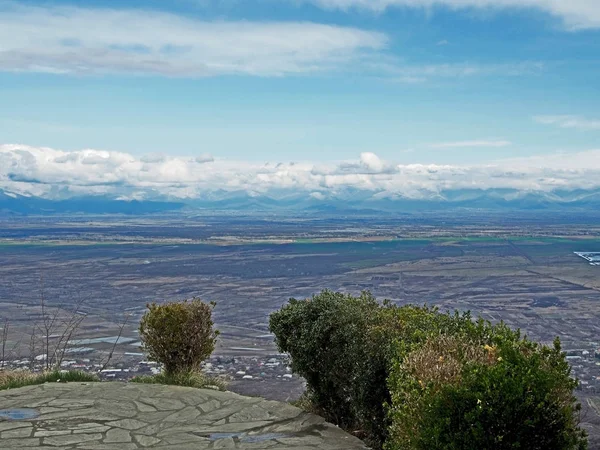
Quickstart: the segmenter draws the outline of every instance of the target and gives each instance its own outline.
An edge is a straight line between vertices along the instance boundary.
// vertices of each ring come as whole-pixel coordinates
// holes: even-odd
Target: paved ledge
[[[74,449],[109,449],[122,450],[147,448],[164,449],[303,449],[350,450],[366,448],[362,442],[320,418],[284,403],[240,396],[234,393],[169,386],[111,382],[99,383],[54,383],[0,391],[0,448],[7,450],[21,448]]]

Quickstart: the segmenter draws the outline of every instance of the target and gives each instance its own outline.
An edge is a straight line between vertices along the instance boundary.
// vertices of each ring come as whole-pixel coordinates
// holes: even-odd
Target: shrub
[[[308,396],[316,408],[320,410],[327,419],[347,428],[355,427],[357,418],[354,380],[366,354],[366,336],[370,323],[379,306],[373,296],[366,292],[357,297],[346,294],[324,291],[308,299],[302,300],[290,299],[289,303],[270,316],[270,329],[275,335],[279,350],[291,354],[291,369],[305,378],[307,382]]]
[[[570,378],[569,368],[558,343],[551,349],[530,342],[503,324],[494,326],[482,320],[473,321],[469,313],[445,314],[428,307],[379,305],[370,293],[364,292],[358,297],[325,290],[307,300],[292,299],[281,310],[271,314],[270,325],[280,351],[290,353],[292,370],[306,378],[308,390],[302,403],[343,428],[362,431],[370,445],[379,449],[385,441],[387,449],[446,449],[525,448],[574,449],[585,448],[585,437],[578,427],[578,407],[572,394],[576,382]]]
[[[148,354],[150,358],[162,364],[167,375],[171,375],[183,372],[192,372],[198,370],[202,361],[209,357],[214,349],[218,331],[213,329],[212,310],[216,304],[212,303],[208,304],[198,299],[188,301],[158,305],[154,303],[147,306],[148,310],[142,318],[139,329],[140,338],[144,349]]]
[[[587,449],[585,433],[578,428],[578,413],[580,408],[572,394],[577,382],[570,378],[570,370],[557,338],[553,348],[536,345],[501,324],[494,328],[490,343],[483,345],[481,340],[466,336],[437,336],[429,339],[403,361],[394,365],[389,383],[393,405],[390,409],[391,431],[385,448],[391,450],[408,449],[557,449]]]
[[[458,328],[460,323],[471,324],[470,316],[452,316],[439,314],[433,309],[410,306],[398,307],[385,303],[381,307],[369,292],[363,292],[359,297],[330,291],[324,291],[307,300],[292,299],[280,310],[270,316],[270,329],[275,335],[279,350],[290,354],[292,370],[305,378],[307,382],[307,396],[313,408],[330,421],[347,429],[360,430],[372,447],[379,447],[386,437],[388,426],[385,405],[391,400],[387,384],[392,353],[398,355],[399,351],[394,344],[399,338],[407,351],[412,346],[425,339],[432,330]]]
[[[472,322],[469,314],[441,314],[434,308],[413,306],[409,305],[400,307],[384,302],[372,317],[364,339],[363,349],[365,357],[358,358],[357,369],[353,379],[354,399],[354,409],[360,426],[367,434],[369,442],[373,447],[380,447],[387,437],[390,424],[386,409],[391,402],[391,398],[387,383],[392,365],[395,361],[401,360],[414,349],[419,347],[429,336],[443,332],[452,333],[477,328]]]

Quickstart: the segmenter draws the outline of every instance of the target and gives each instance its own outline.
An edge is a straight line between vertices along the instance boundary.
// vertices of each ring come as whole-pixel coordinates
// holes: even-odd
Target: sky
[[[65,185],[72,191],[105,192],[108,185],[126,185],[139,196],[151,185],[171,194],[195,195],[213,188],[263,192],[271,188],[294,187],[319,197],[340,183],[379,193],[437,192],[450,186],[505,187],[537,190],[590,188],[590,170],[600,170],[600,3],[596,0],[257,0],[20,0],[0,0],[0,159],[0,187],[14,192],[49,195]],[[432,172],[447,174],[432,180],[419,174]],[[324,172],[338,179],[325,181]]]

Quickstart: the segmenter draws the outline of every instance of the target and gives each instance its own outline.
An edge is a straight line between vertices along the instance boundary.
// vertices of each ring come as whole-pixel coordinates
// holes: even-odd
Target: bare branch
[[[117,336],[117,338],[113,344],[106,361],[99,370],[98,373],[103,372],[101,371],[105,370],[112,358],[117,345],[122,335],[123,331],[131,316],[132,315],[127,313],[125,314],[124,315],[124,319],[122,323],[119,328],[119,332]]]
[[[8,340],[8,335],[10,324],[8,318],[5,318],[4,325],[0,336],[1,346],[0,352],[1,350],[0,359],[0,371],[6,364],[6,347]]]
[[[36,341],[36,329],[37,325],[35,322],[32,328],[32,332],[30,337],[29,348],[29,371],[33,371],[35,367],[35,365]]]
[[[86,316],[80,316],[76,313],[73,313],[72,321],[71,319],[68,325],[65,329],[60,339],[55,348],[56,362],[56,368],[58,369],[62,363],[64,359],[66,353],[67,347],[73,336],[78,330],[80,325]]]

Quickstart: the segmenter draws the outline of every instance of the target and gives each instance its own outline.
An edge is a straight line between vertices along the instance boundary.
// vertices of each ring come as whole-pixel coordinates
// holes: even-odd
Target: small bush
[[[40,373],[33,373],[26,371],[0,371],[0,390],[12,389],[32,385],[56,382],[96,382],[100,381],[96,375],[78,371],[70,371],[62,372],[57,370],[55,371]]]
[[[214,349],[218,332],[213,329],[212,310],[216,304],[212,303],[208,304],[198,299],[188,301],[158,305],[154,303],[147,306],[148,310],[142,318],[139,329],[139,333],[143,348],[148,353],[149,357],[163,365],[165,373],[169,376],[179,373],[189,373],[199,370],[201,362],[208,358]]]
[[[207,389],[205,388],[216,389],[222,391],[226,390],[226,383],[222,380],[217,378],[209,377],[199,372],[181,372],[170,375],[166,374],[160,374],[148,376],[139,376],[132,379],[129,381],[136,383],[172,385],[190,387],[201,389]]]

